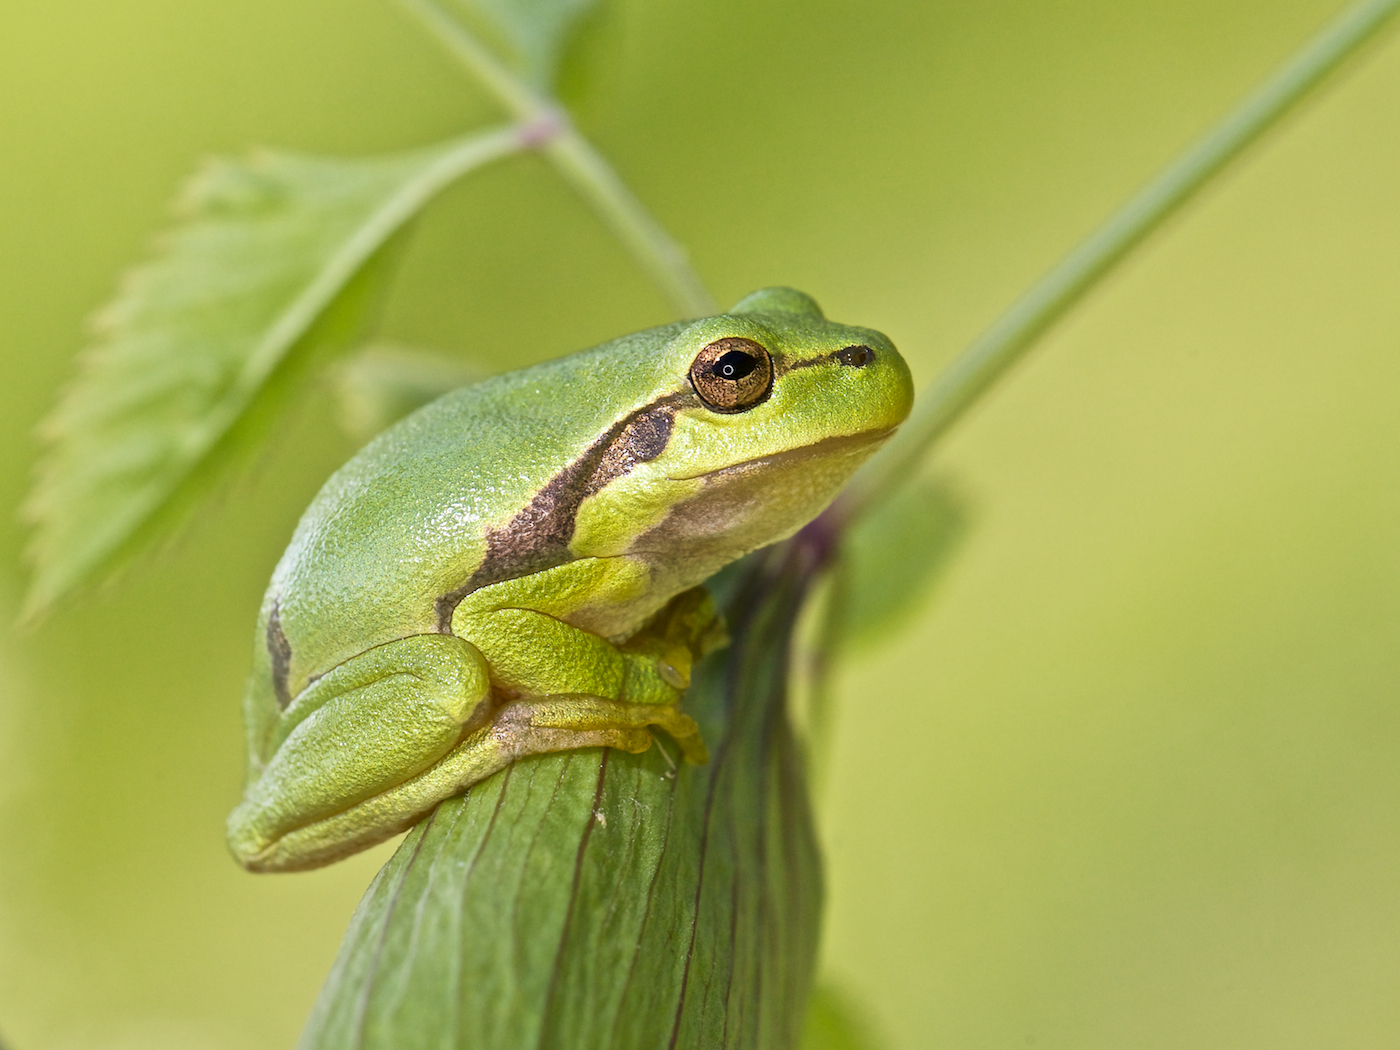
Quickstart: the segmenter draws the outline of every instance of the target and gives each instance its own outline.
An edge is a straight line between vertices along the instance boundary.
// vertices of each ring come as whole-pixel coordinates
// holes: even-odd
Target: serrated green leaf
[[[455,389],[478,382],[492,373],[486,367],[438,352],[389,344],[374,344],[349,357],[335,369],[334,384],[339,419],[343,429],[355,440],[365,441],[418,408]]]
[[[375,267],[391,237],[443,187],[474,168],[522,147],[516,131],[502,128],[393,157],[341,160],[267,152],[244,161],[214,160],[191,182],[178,208],[182,221],[166,237],[156,258],[130,274],[116,299],[96,320],[96,342],[81,355],[78,375],[41,429],[47,445],[25,513],[37,526],[28,554],[36,569],[26,613],[34,614],[93,577],[105,576],[178,523],[198,492],[209,486],[284,402],[289,379],[321,350],[350,345],[371,296]]]
[[[806,580],[801,561],[774,549],[728,575],[726,608],[734,643],[702,662],[684,703],[704,729],[712,758],[707,766],[672,768],[658,746],[640,756],[595,749],[524,760],[441,806],[410,834],[369,888],[302,1037],[301,1050],[464,1050],[481,1047],[530,1047],[536,1050],[650,1050],[666,1046],[693,1050],[794,1050],[801,1036],[817,944],[822,879],[801,763],[784,711],[788,642]]]
[[[866,646],[891,639],[912,618],[946,568],[967,530],[967,513],[964,501],[948,483],[915,477],[855,521],[843,537],[832,612],[837,622],[841,645]]]
[[[452,0],[454,6],[472,25],[506,52],[512,64],[537,87],[552,88],[568,46],[586,18],[601,0]]]

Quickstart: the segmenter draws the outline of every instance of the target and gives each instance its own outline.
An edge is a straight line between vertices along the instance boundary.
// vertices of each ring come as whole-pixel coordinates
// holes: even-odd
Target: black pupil
[[[728,380],[739,380],[749,375],[757,366],[757,361],[754,356],[739,350],[730,350],[715,362],[711,369],[712,373]]]

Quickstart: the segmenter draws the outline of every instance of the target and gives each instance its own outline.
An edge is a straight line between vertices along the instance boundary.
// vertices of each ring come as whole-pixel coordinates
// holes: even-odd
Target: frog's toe
[[[518,757],[526,754],[594,746],[612,746],[634,753],[644,752],[651,745],[651,727],[663,729],[677,741],[687,761],[701,765],[707,761],[707,752],[697,723],[679,710],[676,704],[642,704],[585,696],[561,696],[509,704],[498,712],[492,728],[493,734]]]
[[[708,752],[699,727],[693,718],[673,709],[673,716],[664,722],[658,723],[659,728],[663,728],[677,743],[685,760],[692,764],[702,765],[708,763]]]

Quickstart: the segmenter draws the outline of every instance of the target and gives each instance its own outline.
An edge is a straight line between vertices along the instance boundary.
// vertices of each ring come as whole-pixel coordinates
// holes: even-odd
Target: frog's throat
[[[891,436],[894,427],[823,439],[813,444],[757,457],[685,479],[699,482],[700,489],[692,498],[673,503],[659,522],[636,537],[626,553],[646,560],[652,572],[652,589],[657,596],[676,594],[709,578],[722,567],[752,551],[787,538],[821,513],[855,470]]]

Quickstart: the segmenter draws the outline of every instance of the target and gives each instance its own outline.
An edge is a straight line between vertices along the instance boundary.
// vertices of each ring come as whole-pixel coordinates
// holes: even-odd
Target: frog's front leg
[[[400,639],[360,653],[314,681],[294,699],[276,724],[273,755],[228,820],[229,844],[240,862],[252,870],[288,870],[322,864],[391,836],[422,812],[405,813],[364,804],[413,779],[444,757],[490,715],[490,683],[485,660],[470,643],[451,636],[433,634]]]
[[[705,750],[694,722],[680,713],[678,705],[689,682],[692,662],[722,642],[722,630],[707,593],[698,588],[675,597],[641,630],[620,645],[568,621],[576,615],[586,619],[590,604],[618,605],[646,585],[645,569],[620,559],[586,559],[474,592],[456,610],[452,623],[454,633],[471,641],[485,656],[496,696],[528,706],[503,709],[496,719],[497,737],[508,751],[519,746],[521,755],[590,744],[544,746],[546,737],[563,739],[559,734],[614,730],[626,733],[647,725],[663,728],[675,738],[687,760],[705,762]]]

